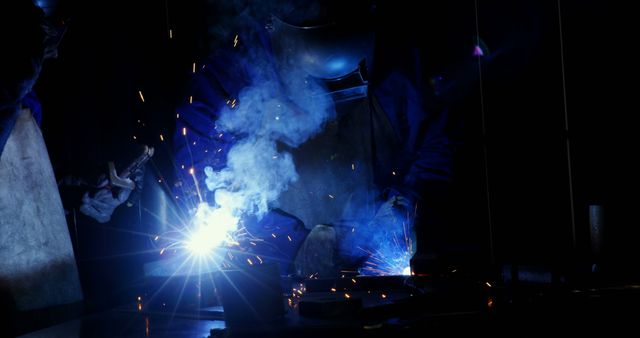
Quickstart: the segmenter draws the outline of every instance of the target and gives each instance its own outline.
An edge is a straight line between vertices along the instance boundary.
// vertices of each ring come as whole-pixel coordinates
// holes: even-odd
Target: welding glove
[[[139,169],[132,174],[131,178],[136,185],[134,189],[120,188],[115,188],[110,185],[108,179],[101,179],[97,187],[97,191],[85,192],[82,198],[82,203],[79,210],[84,214],[94,219],[100,223],[105,223],[109,221],[116,208],[126,202],[128,206],[132,206],[136,202],[139,197],[139,193],[142,188],[143,177],[144,173],[144,169]]]
[[[381,204],[373,219],[359,232],[362,237],[359,242],[368,251],[376,251],[384,252],[389,250],[394,251],[395,241],[402,243],[405,236],[412,236],[413,218],[413,210],[411,200],[401,195],[394,195],[387,198],[387,200]]]
[[[306,238],[299,249],[294,261],[295,270],[298,276],[305,276],[315,275],[319,277],[333,277],[337,276],[337,267],[335,264],[335,252],[337,237],[336,231],[333,227],[325,225],[316,225],[311,231]]]
[[[400,195],[394,195],[386,200],[379,208],[370,224],[375,227],[392,228],[397,228],[399,225],[401,229],[403,223],[407,223],[411,220],[410,213],[412,206],[411,201],[407,198]]]
[[[130,179],[135,183],[135,187],[131,193],[126,201],[126,206],[131,207],[138,203],[141,197],[144,184],[144,177],[146,169],[146,165],[143,165],[134,171],[131,175]]]
[[[110,186],[106,185],[99,189],[93,196],[88,192],[85,193],[82,198],[82,204],[80,207],[80,212],[95,219],[98,223],[105,223],[109,221],[115,209],[126,201],[129,197],[132,191],[131,189],[121,188],[116,192],[113,191]]]

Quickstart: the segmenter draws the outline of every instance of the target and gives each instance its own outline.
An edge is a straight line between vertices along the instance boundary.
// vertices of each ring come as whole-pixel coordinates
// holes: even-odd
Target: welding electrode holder
[[[122,171],[118,174],[116,170],[114,162],[108,162],[108,166],[109,184],[114,187],[129,189],[133,190],[136,186],[134,181],[131,179],[138,170],[141,170],[144,165],[154,154],[154,148],[143,145],[141,154]]]
[[[114,198],[118,195],[120,189],[127,189],[132,191],[126,202],[129,208],[137,203],[142,188],[144,176],[144,167],[146,163],[154,154],[154,148],[142,144],[142,149],[134,160],[124,169],[118,173],[115,162],[110,160],[107,164],[107,170],[106,175],[102,175],[97,181],[98,183],[94,185],[87,184],[82,181],[84,183],[77,186],[87,185],[93,191],[88,194],[93,197],[98,190],[105,188],[112,191]]]

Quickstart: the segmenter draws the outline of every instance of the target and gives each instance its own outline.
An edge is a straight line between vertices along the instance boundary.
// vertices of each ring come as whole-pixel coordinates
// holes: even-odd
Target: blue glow
[[[194,229],[189,235],[185,243],[185,247],[192,253],[199,256],[208,255],[216,248],[225,242],[229,242],[233,241],[232,236],[232,232],[236,230],[239,218],[233,214],[231,209],[220,207],[216,208],[212,207],[205,203],[201,203],[198,208],[194,217]]]
[[[345,59],[341,58],[336,58],[338,59],[333,59],[327,63],[327,66],[331,71],[336,72],[340,71],[345,67],[347,63]]]
[[[362,275],[388,276],[407,275],[411,275],[410,261],[414,253],[413,238],[413,232],[409,230],[406,224],[402,224],[402,229],[394,229],[391,224],[389,231],[376,231],[374,235],[375,249],[369,250],[359,247],[361,251],[367,253],[368,257],[360,271]]]

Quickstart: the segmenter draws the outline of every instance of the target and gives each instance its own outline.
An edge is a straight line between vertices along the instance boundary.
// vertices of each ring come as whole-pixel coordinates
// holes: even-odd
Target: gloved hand
[[[408,223],[411,219],[410,215],[412,207],[411,202],[408,198],[398,195],[396,195],[391,197],[381,205],[372,221],[372,225],[376,227],[390,228],[392,229],[398,227],[399,225],[401,230],[403,222]]]
[[[85,193],[82,198],[82,204],[80,207],[80,212],[95,219],[98,223],[105,223],[109,221],[115,209],[126,201],[129,197],[132,191],[131,189],[119,188],[114,195],[114,192],[108,184],[108,181],[106,181],[92,197],[89,191]]]
[[[144,166],[133,172],[130,178],[135,182],[135,189],[119,188],[114,188],[109,185],[109,180],[102,178],[97,186],[97,191],[85,192],[82,198],[82,203],[80,207],[80,212],[95,219],[98,223],[105,223],[109,221],[116,208],[126,202],[129,207],[136,203],[138,199],[143,186]]]
[[[325,225],[316,225],[307,236],[298,251],[294,261],[295,271],[298,276],[307,277],[311,275],[315,275],[319,277],[336,277],[338,272],[334,260],[337,237],[336,231],[333,227]]]
[[[131,207],[138,203],[141,197],[144,184],[144,176],[146,169],[146,165],[143,165],[134,171],[131,175],[130,179],[135,183],[135,187],[126,201],[127,207]]]

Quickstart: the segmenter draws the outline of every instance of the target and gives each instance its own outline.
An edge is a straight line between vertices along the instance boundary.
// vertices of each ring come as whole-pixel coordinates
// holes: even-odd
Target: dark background
[[[453,115],[462,121],[462,144],[457,161],[457,184],[448,213],[454,222],[439,234],[446,244],[479,247],[483,263],[493,262],[543,265],[562,269],[591,261],[589,249],[588,204],[602,204],[605,211],[605,269],[613,279],[631,279],[639,275],[638,223],[636,209],[635,125],[631,122],[638,109],[631,102],[636,79],[630,58],[635,41],[625,13],[631,12],[604,1],[561,1],[561,14],[557,1],[477,1],[464,1],[429,3],[380,1],[377,25],[385,49],[378,60],[401,59],[402,51],[415,46],[424,64],[424,75],[428,77],[455,70],[473,42],[477,29],[492,55],[491,61],[473,69],[473,76],[481,75],[481,87],[476,82],[452,107]],[[69,29],[60,47],[59,58],[48,62],[36,87],[43,106],[43,131],[57,175],[93,173],[137,143],[153,145],[158,151],[148,175],[170,181],[173,168],[169,142],[160,142],[159,134],[171,139],[176,106],[189,98],[184,90],[194,62],[198,65],[212,45],[207,34],[207,24],[217,20],[216,6],[202,1],[117,0],[105,2],[70,2],[67,7]],[[133,254],[148,249],[147,227],[139,210],[118,210],[110,227],[70,225],[85,289],[90,285],[106,286],[95,307],[132,297],[126,290],[140,282],[141,263],[151,258],[153,253]],[[577,250],[573,250],[566,137],[570,140]],[[569,133],[565,132],[565,106],[568,114]],[[144,94],[145,102],[140,101],[138,90]]]

